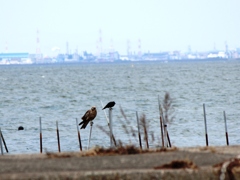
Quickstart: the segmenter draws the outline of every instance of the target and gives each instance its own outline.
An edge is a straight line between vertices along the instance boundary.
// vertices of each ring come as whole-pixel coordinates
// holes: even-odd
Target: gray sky
[[[102,50],[108,50],[112,42],[114,49],[119,51],[122,55],[127,53],[127,39],[130,43],[131,51],[138,51],[138,40],[141,39],[141,48],[142,52],[152,52],[180,50],[186,52],[190,44],[192,51],[199,51],[212,50],[215,44],[216,49],[221,50],[225,49],[225,42],[227,42],[230,48],[235,48],[240,47],[240,0],[0,0],[0,53],[5,51],[7,46],[8,52],[24,52],[35,53],[38,45],[42,53],[46,55],[52,55],[52,47],[59,47],[61,53],[66,53],[66,42],[68,42],[70,51],[74,52],[77,48],[79,52],[86,50],[93,53],[97,53],[97,42],[100,38],[99,32],[100,28],[102,32]],[[37,46],[37,30],[39,30],[39,43]]]

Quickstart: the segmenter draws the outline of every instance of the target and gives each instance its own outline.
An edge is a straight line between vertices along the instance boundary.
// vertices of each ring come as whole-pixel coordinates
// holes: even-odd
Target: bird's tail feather
[[[86,129],[84,128],[88,125],[89,121],[83,121],[83,124],[80,129]]]

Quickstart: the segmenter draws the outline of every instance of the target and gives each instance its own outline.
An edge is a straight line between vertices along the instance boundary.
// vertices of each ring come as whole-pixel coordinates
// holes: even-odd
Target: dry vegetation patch
[[[96,156],[121,155],[141,154],[146,153],[167,152],[177,151],[178,150],[176,147],[172,148],[168,148],[152,149],[148,149],[142,150],[139,148],[133,145],[127,145],[125,146],[119,146],[115,148],[111,148],[97,147],[90,149],[91,150],[75,153],[77,152],[68,153],[64,153],[46,152],[47,159],[48,158],[66,158],[77,157]]]
[[[153,168],[155,169],[196,169],[198,168],[192,161],[188,160],[175,160],[169,163],[170,164],[166,164],[159,166]]]

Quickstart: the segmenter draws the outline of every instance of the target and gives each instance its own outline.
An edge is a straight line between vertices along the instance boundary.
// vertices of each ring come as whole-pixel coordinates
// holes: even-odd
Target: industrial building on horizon
[[[99,33],[99,37],[96,42],[96,53],[90,53],[86,51],[82,51],[82,53],[78,53],[78,47],[73,54],[69,48],[69,44],[70,43],[66,42],[66,53],[60,53],[60,48],[56,47],[52,48],[53,55],[49,56],[44,55],[41,51],[39,34],[39,30],[36,31],[36,54],[31,54],[27,52],[8,52],[7,41],[5,44],[5,53],[0,53],[0,65],[9,64],[32,64],[55,63],[67,63],[90,62],[99,62],[134,61],[144,61],[179,60],[214,59],[240,59],[240,48],[229,50],[227,43],[225,41],[225,50],[216,50],[214,43],[214,50],[203,52],[191,52],[191,46],[188,47],[188,52],[175,51],[153,52],[142,52],[142,46],[140,37],[137,41],[137,48],[131,48],[131,42],[128,38],[126,45],[126,54],[121,54],[116,50],[114,48],[113,41],[111,38],[110,46],[104,49],[103,44],[102,32],[100,28]]]
[[[20,53],[0,53],[0,65],[17,64],[35,64],[58,63],[74,63],[99,62],[97,63],[106,62],[132,61],[155,61],[182,60],[186,60],[221,59],[240,59],[240,47],[239,49],[228,51],[229,52],[223,51],[218,51],[196,52],[192,53],[188,52],[187,53],[183,53],[179,51],[167,52],[169,51],[163,52],[149,52],[141,54],[133,52],[126,55],[120,55],[117,51],[111,52],[102,53],[97,56],[91,53],[84,51],[81,55],[77,53],[69,54],[58,54],[54,57],[45,57],[41,54],[30,54],[26,52]]]

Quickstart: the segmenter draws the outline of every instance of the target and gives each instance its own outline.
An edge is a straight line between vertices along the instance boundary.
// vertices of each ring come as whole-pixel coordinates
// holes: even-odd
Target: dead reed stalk
[[[148,127],[145,114],[142,114],[141,118],[140,116],[140,124],[143,128],[144,134],[144,141],[145,139],[147,149],[149,149],[148,136]]]
[[[169,134],[167,130],[167,125],[171,123],[173,121],[174,117],[174,112],[173,99],[171,98],[169,93],[167,92],[166,92],[164,97],[163,104],[163,111],[160,105],[160,113],[163,117],[164,130],[164,134],[166,142],[168,142],[167,145],[167,146],[171,147],[171,144]]]
[[[121,106],[120,107],[120,111],[123,117],[124,117],[124,122],[121,118],[120,120],[120,124],[121,123],[124,130],[126,134],[127,134],[130,141],[130,145],[131,143],[131,138],[129,137],[133,137],[136,142],[137,140],[137,130],[136,130],[131,126],[128,125],[132,123],[131,122],[127,117],[124,112]]]

